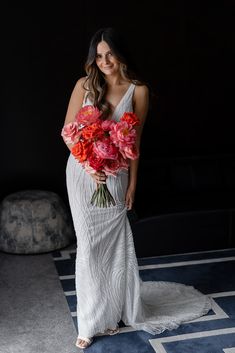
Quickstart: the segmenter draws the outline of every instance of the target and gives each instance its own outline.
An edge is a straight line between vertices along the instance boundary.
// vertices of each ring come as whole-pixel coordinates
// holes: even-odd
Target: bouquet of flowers
[[[136,147],[136,129],[133,127],[140,124],[138,117],[132,112],[125,112],[118,122],[111,120],[104,120],[101,118],[102,112],[92,105],[88,105],[81,108],[77,114],[74,122],[69,123],[62,128],[61,134],[65,142],[72,145],[71,153],[82,165],[88,173],[94,173],[98,171],[102,171],[107,175],[116,176],[118,172],[122,169],[128,170],[129,163],[129,159],[138,159],[139,153]],[[108,207],[116,204],[108,188],[106,183],[99,183],[91,199],[91,204],[100,207]]]

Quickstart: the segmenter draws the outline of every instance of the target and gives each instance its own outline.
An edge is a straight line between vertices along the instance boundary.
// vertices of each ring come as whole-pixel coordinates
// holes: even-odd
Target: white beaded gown
[[[121,171],[117,177],[108,176],[107,185],[117,204],[107,208],[100,208],[91,205],[90,201],[96,186],[92,177],[86,172],[75,158],[70,153],[66,169],[66,178],[68,195],[77,241],[77,247],[75,273],[75,282],[77,298],[77,308],[78,330],[79,335],[83,337],[90,337],[103,332],[108,328],[114,328],[121,319],[125,325],[154,334],[162,333],[166,329],[170,330],[176,328],[183,322],[192,320],[206,314],[211,308],[210,298],[198,291],[194,287],[172,282],[154,281],[142,281],[139,275],[138,265],[133,241],[133,237],[127,214],[125,203],[125,197],[128,181],[128,171]],[[112,118],[117,121],[125,111],[133,111],[132,98],[135,87],[132,83],[115,109]],[[82,105],[92,104],[88,98]]]

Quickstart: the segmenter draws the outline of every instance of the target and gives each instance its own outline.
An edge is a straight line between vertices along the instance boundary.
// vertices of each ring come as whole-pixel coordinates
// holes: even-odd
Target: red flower
[[[87,140],[95,139],[99,139],[103,137],[104,136],[104,132],[100,124],[98,123],[94,123],[88,126],[83,128],[82,133],[82,137]]]
[[[133,126],[137,126],[140,125],[140,121],[138,117],[137,117],[135,113],[131,112],[125,112],[121,118],[120,120],[122,121],[126,121],[129,124]]]
[[[86,141],[80,141],[74,145],[71,150],[72,155],[73,154],[75,158],[79,160],[79,162],[84,162],[87,158],[89,154],[92,149],[92,144]]]
[[[104,159],[99,157],[96,153],[92,152],[88,157],[88,161],[90,166],[91,167],[95,170],[97,171],[101,171],[105,161],[104,160]]]
[[[109,175],[116,176],[117,172],[120,168],[120,163],[118,159],[107,159],[105,163],[103,169],[106,175]]]

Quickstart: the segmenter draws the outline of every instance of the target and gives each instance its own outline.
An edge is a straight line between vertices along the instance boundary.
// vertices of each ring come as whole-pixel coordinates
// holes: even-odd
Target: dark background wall
[[[52,190],[59,193],[67,203],[65,171],[69,151],[60,137],[69,98],[77,79],[84,75],[83,66],[86,56],[91,35],[102,26],[115,26],[125,33],[138,68],[142,75],[150,84],[157,96],[153,101],[143,134],[140,169],[140,180],[137,191],[136,208],[141,217],[159,213],[177,210],[175,192],[183,190],[187,193],[187,183],[193,187],[192,174],[192,161],[198,161],[200,181],[203,188],[198,203],[199,208],[203,195],[214,186],[214,191],[223,186],[227,175],[231,183],[225,185],[227,196],[234,187],[233,178],[235,167],[234,161],[235,145],[233,123],[234,117],[232,105],[234,52],[233,7],[232,2],[216,2],[180,1],[170,2],[161,0],[155,3],[155,10],[149,2],[119,2],[113,3],[109,1],[95,2],[57,3],[53,9],[39,7],[36,3],[32,6],[12,5],[5,8],[1,15],[5,21],[2,44],[3,70],[1,82],[3,91],[1,119],[1,181],[0,198],[14,191],[31,188]],[[226,205],[224,193],[221,199],[216,197],[217,203],[216,207],[234,207],[233,199]],[[189,195],[182,205],[185,210],[194,208]],[[211,164],[219,173],[219,182],[213,179],[214,174]],[[152,188],[155,199],[149,197]],[[200,160],[205,168],[200,170]]]

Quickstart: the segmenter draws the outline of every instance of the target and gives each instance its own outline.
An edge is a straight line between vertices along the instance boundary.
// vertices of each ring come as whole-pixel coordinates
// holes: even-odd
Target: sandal
[[[119,327],[117,324],[117,327],[113,329],[108,329],[104,332],[110,335],[114,335],[118,333],[119,333],[120,329],[119,331]]]
[[[84,349],[90,346],[93,341],[93,338],[89,338],[78,336],[77,338],[76,345],[75,343],[76,347],[83,349]],[[85,344],[84,342],[82,343],[80,342],[79,344],[79,340],[81,341],[85,341]]]

